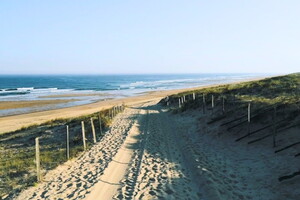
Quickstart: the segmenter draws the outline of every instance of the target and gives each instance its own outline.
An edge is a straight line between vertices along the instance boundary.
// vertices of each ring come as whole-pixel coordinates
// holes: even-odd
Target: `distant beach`
[[[150,92],[189,88],[205,86],[216,84],[222,84],[245,80],[270,76],[270,74],[180,74],[176,75],[171,75],[96,75],[84,76],[66,75],[46,76],[44,75],[24,76],[10,75],[0,75],[0,117],[57,109],[88,104],[111,99],[118,99],[126,97],[131,97],[146,94]]]

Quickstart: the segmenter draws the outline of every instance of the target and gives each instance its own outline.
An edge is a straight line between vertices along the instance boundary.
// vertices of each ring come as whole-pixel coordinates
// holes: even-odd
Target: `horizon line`
[[[16,75],[25,76],[25,75],[29,76],[33,75],[32,76],[38,75],[36,76],[55,75],[90,75],[94,76],[119,75],[192,75],[211,74],[285,74],[300,73],[298,72],[289,72],[285,73],[267,72],[215,72],[217,73],[211,72],[206,72],[200,73],[202,72],[199,72],[195,73],[102,73],[104,74],[96,73],[73,73],[75,74],[69,73],[31,73],[33,74],[25,73],[10,73],[0,74],[0,76],[9,76]]]

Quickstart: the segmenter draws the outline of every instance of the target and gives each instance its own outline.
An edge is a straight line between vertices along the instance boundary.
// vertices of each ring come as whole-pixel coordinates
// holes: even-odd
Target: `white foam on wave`
[[[34,90],[34,87],[26,87],[22,88],[17,88],[17,91],[29,91]]]
[[[138,81],[126,84],[125,84],[120,85],[121,90],[123,88],[135,89],[136,88],[156,88],[166,87],[164,86],[169,85],[175,84],[173,85],[180,83],[185,83],[198,82],[196,81],[200,79],[171,79],[173,80],[168,80],[150,81]]]

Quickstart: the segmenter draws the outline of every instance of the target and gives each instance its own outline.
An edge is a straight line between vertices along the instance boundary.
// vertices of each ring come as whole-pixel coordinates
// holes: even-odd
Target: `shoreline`
[[[0,117],[0,134],[2,134],[15,131],[20,129],[26,127],[33,125],[37,125],[45,123],[45,122],[57,119],[63,119],[77,117],[101,111],[102,109],[106,109],[116,105],[124,104],[129,105],[151,101],[158,100],[170,95],[188,91],[198,90],[200,89],[214,87],[222,85],[227,85],[260,80],[277,76],[271,76],[269,77],[264,77],[248,79],[242,81],[238,81],[230,83],[218,84],[213,84],[205,86],[201,86],[190,88],[170,90],[152,91],[141,95],[129,97],[100,101],[82,105],[80,105],[57,109],[43,111],[39,111],[30,113],[15,115]]]
[[[78,99],[56,99],[54,100],[41,100],[23,101],[0,101],[0,110],[14,109],[23,108],[27,108],[41,106],[57,104],[63,103],[67,103],[71,102],[78,101]]]

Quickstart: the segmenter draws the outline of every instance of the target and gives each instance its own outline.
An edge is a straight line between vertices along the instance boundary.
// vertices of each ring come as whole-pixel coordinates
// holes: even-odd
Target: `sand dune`
[[[47,174],[43,182],[36,187],[24,191],[17,199],[76,199],[95,200],[118,199],[207,199],[211,200],[218,199],[289,199],[285,194],[281,194],[281,188],[276,176],[272,176],[277,169],[276,165],[285,159],[280,157],[275,158],[269,157],[270,152],[262,148],[258,149],[241,145],[233,145],[232,140],[222,139],[216,134],[215,126],[207,127],[205,117],[195,111],[188,112],[180,115],[174,115],[161,106],[157,105],[157,100],[145,103],[132,105],[114,119],[112,126],[103,139],[90,150],[80,157],[61,166]]]

